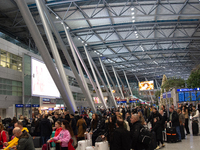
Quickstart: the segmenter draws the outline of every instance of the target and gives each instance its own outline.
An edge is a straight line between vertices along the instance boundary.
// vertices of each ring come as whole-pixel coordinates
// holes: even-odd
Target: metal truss
[[[194,1],[184,0],[186,1],[171,1],[151,0],[147,1],[139,0],[87,0],[83,1],[79,0],[64,0],[62,1],[47,2],[46,6],[52,15],[52,17],[57,17],[59,18],[54,20],[55,25],[59,27],[60,23],[65,23],[69,28],[70,33],[72,37],[80,40],[87,44],[87,48],[91,55],[97,66],[101,66],[97,60],[101,57],[108,71],[112,72],[111,65],[114,66],[119,76],[123,76],[123,69],[129,78],[133,72],[140,78],[145,78],[145,76],[153,79],[166,73],[167,76],[183,76],[185,79],[189,75],[192,68],[196,65],[200,63],[200,39],[200,23],[199,19],[200,15],[200,4],[198,0]],[[0,18],[0,25],[17,36],[31,47],[35,47],[30,36],[24,39],[24,35],[29,35],[20,13],[18,9],[12,9],[14,10],[1,12],[8,16],[6,25],[4,24],[5,18]],[[28,6],[29,7],[45,41],[45,33],[35,5],[33,4]],[[131,19],[131,13],[134,8],[136,21],[133,24],[131,21],[123,22],[123,19]],[[109,20],[109,23],[100,25],[93,25],[94,21],[100,21],[105,19]],[[70,23],[78,24],[81,21],[86,23],[84,27],[74,28]],[[77,45],[85,60],[86,57],[84,50],[81,44]],[[68,46],[63,30],[59,30],[64,42]],[[122,19],[121,23],[117,22],[116,19]],[[15,4],[14,0],[8,0],[10,1]],[[138,33],[138,38],[134,35]],[[75,16],[79,13],[79,17]],[[140,21],[147,19],[147,21]],[[153,18],[150,20],[147,18]]]

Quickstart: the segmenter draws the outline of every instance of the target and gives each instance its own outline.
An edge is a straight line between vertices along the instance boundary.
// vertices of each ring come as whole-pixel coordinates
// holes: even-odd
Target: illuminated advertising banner
[[[149,90],[153,90],[154,88],[154,81],[142,81],[144,82],[139,82],[139,89],[140,91]]]
[[[34,58],[31,58],[31,65],[32,65],[31,69],[32,89],[32,96],[39,96],[52,97],[59,98],[60,96],[60,94],[46,66],[44,63]]]

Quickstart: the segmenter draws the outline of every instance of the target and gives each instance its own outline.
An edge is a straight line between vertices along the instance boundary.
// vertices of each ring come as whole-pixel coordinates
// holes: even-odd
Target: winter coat
[[[130,150],[131,146],[131,136],[130,132],[123,128],[123,127],[121,128],[116,128],[113,134],[113,142],[110,146],[110,150]]]
[[[76,125],[78,129],[78,132],[77,137],[84,137],[84,133],[86,132],[86,129],[83,129],[83,125],[84,123],[87,127],[87,125],[84,119],[82,118],[80,119],[79,119]]]
[[[17,147],[17,150],[35,150],[34,143],[33,145],[33,140],[29,133],[28,134],[25,130],[25,132],[23,132],[21,136],[20,135]]]
[[[172,121],[172,127],[175,127],[180,126],[178,113],[175,111],[171,112],[172,114],[172,118],[171,123]]]
[[[185,123],[185,117],[181,112],[179,115],[179,119],[180,125],[186,124]]]
[[[161,114],[157,111],[154,113],[152,112],[148,119],[148,122],[146,123],[151,122],[153,128],[154,124],[154,118],[159,117],[159,120],[163,119],[162,118]]]
[[[136,121],[138,122],[133,123],[131,127],[131,131],[130,129],[132,142],[131,148],[135,150],[140,150],[144,149],[144,147],[138,140],[139,135],[140,133],[140,129],[144,127],[142,126],[140,121]]]
[[[115,123],[113,123],[106,121],[105,124],[105,131],[104,135],[106,136],[108,141],[110,145],[113,143],[113,134],[115,130],[116,126]]]
[[[55,137],[59,135],[59,134],[62,130],[62,127],[58,128],[57,128],[55,132]],[[55,142],[56,144],[56,141],[50,140],[50,142]]]
[[[156,135],[156,139],[159,140],[161,140],[163,138],[162,135],[163,128],[162,127],[161,121],[157,121],[154,125],[154,128],[153,126],[152,131],[154,131]]]
[[[70,124],[73,131],[74,135],[77,135],[77,128],[76,123],[77,123],[75,118],[71,118]]]
[[[18,145],[18,140],[20,140],[16,137],[14,137],[9,143],[8,141],[8,146],[3,150],[8,150],[14,146]],[[29,132],[27,128],[25,126],[21,131],[24,133],[25,132]]]
[[[69,140],[71,139],[71,136],[69,131],[67,130],[62,130],[59,134],[58,136],[54,137],[53,136],[53,140],[57,141],[60,140],[61,142],[61,147],[68,147]]]
[[[45,118],[41,120],[40,126],[41,136],[50,136],[52,132],[52,127],[50,122],[49,119],[45,119]]]
[[[4,141],[5,142],[9,142],[7,140],[6,134],[4,130],[1,130],[0,133],[0,149],[4,149],[2,148],[6,146],[3,146]]]

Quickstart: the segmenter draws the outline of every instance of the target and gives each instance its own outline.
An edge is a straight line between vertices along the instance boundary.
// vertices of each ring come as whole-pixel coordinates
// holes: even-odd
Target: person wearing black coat
[[[173,128],[174,126],[176,129],[176,130],[178,137],[178,141],[181,142],[181,138],[180,125],[178,113],[176,111],[175,112],[171,106],[169,109],[170,113],[169,118],[169,123],[171,123]]]
[[[159,117],[160,121],[162,118],[162,117],[160,113],[158,112],[156,108],[153,108],[153,111],[149,117],[147,123],[148,125],[148,122],[151,122],[152,128],[154,127],[154,118]]]
[[[41,134],[42,144],[48,143],[47,142],[50,138],[50,136],[52,132],[52,126],[49,120],[47,118],[49,117],[47,115],[43,115],[43,118],[40,123],[40,128]]]
[[[165,146],[163,142],[162,132],[163,130],[162,124],[158,117],[157,117],[155,118],[154,119],[154,127],[152,128],[152,132],[155,132],[156,136],[157,144],[157,148],[155,149],[160,149],[162,147],[164,147]],[[160,141],[162,145],[161,147],[160,146]]]
[[[130,150],[131,146],[131,135],[129,131],[127,131],[124,127],[124,121],[121,119],[119,119],[118,121],[117,119],[116,128],[113,134],[113,142],[110,146],[110,150]]]
[[[135,150],[139,150],[148,149],[144,147],[145,146],[141,144],[138,139],[139,137],[140,131],[142,127],[143,129],[143,127],[140,121],[139,120],[139,115],[137,114],[133,114],[130,119],[131,121],[132,126],[130,128],[132,143],[131,141],[132,145],[131,143],[131,148]]]

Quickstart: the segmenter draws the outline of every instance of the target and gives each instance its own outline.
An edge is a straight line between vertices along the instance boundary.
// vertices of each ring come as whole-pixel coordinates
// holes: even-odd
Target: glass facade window
[[[8,52],[1,49],[0,50],[0,66],[8,68],[19,71],[20,72],[22,72],[22,57],[16,55]]]
[[[3,95],[9,95],[18,96],[22,96],[22,82],[18,81],[11,80],[2,78],[0,78],[0,94]]]

